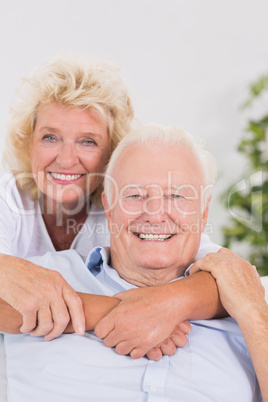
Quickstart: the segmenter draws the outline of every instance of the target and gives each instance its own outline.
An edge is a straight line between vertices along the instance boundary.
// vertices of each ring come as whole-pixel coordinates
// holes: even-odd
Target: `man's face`
[[[135,145],[128,148],[120,156],[113,173],[113,177],[118,187],[118,193],[113,192],[111,210],[107,212],[108,206],[105,195],[103,200],[111,233],[111,249],[112,265],[120,272],[121,266],[133,272],[137,269],[145,269],[149,272],[164,272],[169,280],[176,278],[193,262],[199,247],[200,237],[206,223],[208,207],[204,211],[203,191],[203,179],[200,164],[193,152],[182,145],[179,149],[168,147],[157,146],[152,150],[148,150],[140,146]]]

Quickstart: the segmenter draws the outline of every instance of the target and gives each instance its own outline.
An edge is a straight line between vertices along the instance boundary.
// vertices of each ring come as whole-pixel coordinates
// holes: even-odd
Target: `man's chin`
[[[146,255],[141,255],[138,261],[137,260],[137,265],[141,267],[141,268],[153,270],[164,270],[170,268],[170,267],[172,263],[169,258],[163,258],[163,256],[159,257],[158,259],[156,255],[144,256]]]

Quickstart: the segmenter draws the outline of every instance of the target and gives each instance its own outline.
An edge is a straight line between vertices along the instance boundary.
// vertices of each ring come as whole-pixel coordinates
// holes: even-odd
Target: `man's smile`
[[[148,240],[153,241],[151,240],[158,241],[164,241],[170,239],[175,234],[155,234],[149,233],[151,234],[145,233],[140,233],[134,232],[134,235],[141,239],[142,240]]]

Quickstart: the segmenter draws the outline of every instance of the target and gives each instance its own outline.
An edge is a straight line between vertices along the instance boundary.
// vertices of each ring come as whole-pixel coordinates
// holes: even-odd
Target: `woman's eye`
[[[94,140],[90,139],[84,139],[83,141],[82,139],[82,144],[86,146],[91,146],[96,145],[96,142]]]
[[[42,139],[45,141],[50,142],[55,142],[56,140],[56,139],[53,135],[47,134],[48,135],[44,135]]]

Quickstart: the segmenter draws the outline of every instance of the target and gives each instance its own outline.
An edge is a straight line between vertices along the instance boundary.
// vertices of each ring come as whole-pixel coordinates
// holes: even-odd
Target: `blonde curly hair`
[[[53,102],[57,102],[72,107],[90,108],[96,111],[107,125],[109,131],[111,151],[116,147],[119,142],[131,129],[134,121],[132,104],[125,84],[120,76],[118,67],[106,61],[91,60],[86,57],[69,53],[65,53],[49,60],[40,67],[35,69],[29,77],[22,78],[18,91],[18,99],[10,109],[10,118],[3,157],[3,166],[14,174],[17,179],[17,187],[24,191],[28,191],[31,199],[36,199],[38,195],[38,190],[32,175],[31,159],[29,155],[29,149],[40,106]],[[101,184],[91,196],[92,201],[99,203],[102,186]]]

